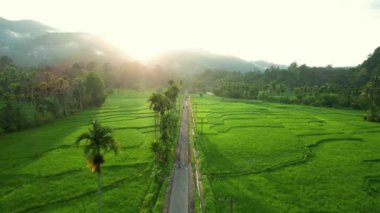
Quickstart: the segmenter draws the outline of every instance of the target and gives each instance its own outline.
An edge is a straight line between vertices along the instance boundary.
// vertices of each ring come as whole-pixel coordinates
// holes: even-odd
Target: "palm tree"
[[[179,87],[174,83],[175,82],[171,80],[170,82],[169,80],[169,85],[170,85],[165,92],[166,93],[164,93],[167,98],[173,109],[175,108],[176,100],[180,91]]]
[[[168,98],[164,95],[160,93],[152,93],[152,94],[148,100],[149,103],[150,101],[150,109],[153,109],[155,113],[155,135],[157,141],[157,126],[159,122],[159,115],[163,116],[165,113],[169,108],[169,103]]]
[[[80,143],[83,139],[86,143],[83,148],[84,148],[84,153],[87,158],[87,162],[90,167],[92,172],[96,172],[98,177],[98,212],[100,213],[100,208],[101,204],[100,200],[101,194],[100,181],[101,165],[105,162],[103,154],[112,150],[116,155],[118,151],[118,146],[112,135],[112,129],[107,127],[103,127],[99,122],[93,120],[92,124],[92,128],[90,128],[88,132],[83,133],[77,138],[75,142],[78,147]]]

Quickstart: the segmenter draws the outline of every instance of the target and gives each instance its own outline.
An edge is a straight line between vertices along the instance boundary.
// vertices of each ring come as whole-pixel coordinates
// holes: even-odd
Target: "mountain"
[[[86,33],[72,32],[72,33],[60,31],[54,28],[32,20],[26,20],[12,21],[0,17],[0,56],[7,56],[11,58],[16,65],[23,66],[54,65],[58,63],[71,63],[81,61],[112,62],[119,62],[132,58],[127,58],[123,52],[111,45],[105,40],[98,36]],[[183,50],[181,51],[172,51],[159,55],[148,63],[153,66],[159,65],[163,70],[167,70],[190,73],[196,73],[208,69],[239,71],[245,72],[250,71],[262,71],[272,66],[285,67],[264,61],[247,61],[234,56],[214,54],[206,51],[196,50]]]
[[[55,31],[57,30],[55,29],[50,27],[42,24],[38,22],[30,20],[10,21],[0,17],[0,43],[8,41],[14,41],[15,39],[19,39],[35,37],[42,35],[48,32]]]
[[[168,70],[189,73],[195,73],[203,71],[206,69],[224,70],[233,71],[239,71],[243,72],[254,71],[263,71],[271,66],[279,66],[269,62],[263,61],[259,61],[249,62],[234,56],[214,54],[206,51],[198,50],[183,50],[181,51],[173,51],[162,54],[156,57],[147,63],[156,66],[160,66],[163,70]]]
[[[63,32],[35,21],[28,20],[12,21],[0,18],[0,56],[4,55],[10,57],[17,65],[24,66],[34,66],[42,64],[47,65],[59,63],[72,62],[81,60],[85,61],[89,60],[94,61],[99,61],[110,62],[121,59],[124,57],[123,53],[111,45],[110,45],[103,39],[95,35],[84,33],[73,33]]]

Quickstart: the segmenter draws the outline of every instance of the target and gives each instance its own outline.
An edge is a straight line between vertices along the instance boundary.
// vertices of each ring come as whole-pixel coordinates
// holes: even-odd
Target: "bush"
[[[307,96],[302,99],[302,103],[306,105],[317,105],[317,102],[315,97],[313,96]]]
[[[351,105],[354,109],[365,109],[369,106],[366,105],[368,105],[365,97],[363,96],[357,96],[357,97],[353,99],[353,101]]]
[[[0,121],[2,129],[3,129],[8,132],[15,131],[19,130],[23,122],[23,117],[21,113],[21,107],[14,101],[8,101],[2,109],[0,113],[0,115],[1,121]]]
[[[7,101],[3,107],[0,112],[0,125],[1,131],[9,132],[16,131],[36,126],[40,125],[52,120],[57,117],[53,113],[46,110],[41,111],[41,108],[37,109],[36,105],[29,103],[18,103],[15,101]],[[45,107],[42,109],[46,109]]]
[[[318,104],[322,106],[324,106],[331,107],[340,105],[340,99],[338,95],[334,93],[322,93],[322,94],[318,96]]]
[[[268,92],[264,91],[260,91],[257,96],[258,99],[261,100],[268,100],[269,96]]]

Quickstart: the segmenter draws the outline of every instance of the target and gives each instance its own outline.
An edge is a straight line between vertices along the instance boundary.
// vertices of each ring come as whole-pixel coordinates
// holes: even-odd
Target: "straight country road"
[[[179,140],[176,152],[176,162],[174,172],[170,197],[169,213],[186,213],[190,212],[189,203],[191,203],[190,193],[191,191],[189,183],[191,182],[190,173],[191,175],[191,166],[189,160],[189,139],[188,118],[189,120],[188,98],[186,97],[183,104],[183,109],[181,119],[181,124],[180,131]]]

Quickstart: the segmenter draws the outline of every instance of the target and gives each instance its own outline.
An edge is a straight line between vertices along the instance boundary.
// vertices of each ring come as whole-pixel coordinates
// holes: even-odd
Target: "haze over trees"
[[[5,106],[0,110],[1,116],[0,125],[3,130],[8,131],[14,131],[33,126],[42,124],[57,118],[63,117],[86,108],[99,106],[104,102],[107,95],[103,81],[95,70],[90,70],[79,68],[75,66],[69,68],[57,67],[48,67],[40,69],[20,68],[14,65],[9,58],[3,57],[0,61],[6,61],[1,64],[0,71],[0,96]]]
[[[10,58],[3,55],[0,59],[0,115],[0,127],[5,131],[14,131],[42,124],[83,110],[92,107],[99,107],[113,90],[126,89],[159,88],[169,80],[170,75],[157,68],[149,68],[134,62],[112,65],[108,63],[102,64],[92,61],[86,63],[82,62],[73,63],[72,65],[67,65],[47,66],[38,68],[27,68],[16,66]]]

